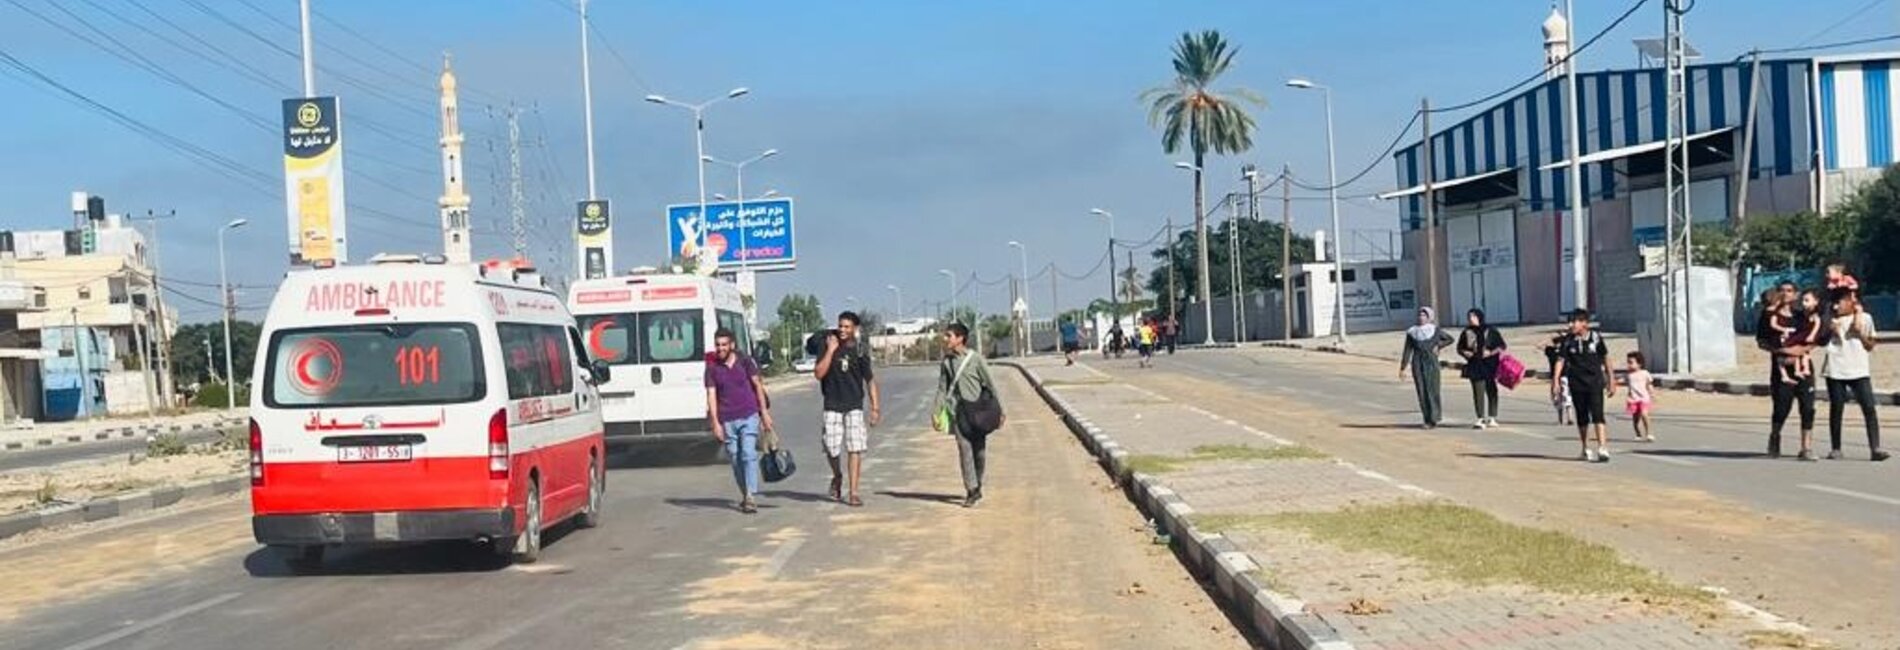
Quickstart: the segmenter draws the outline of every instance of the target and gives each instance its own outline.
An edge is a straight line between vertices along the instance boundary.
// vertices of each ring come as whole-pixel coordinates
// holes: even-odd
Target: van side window
[[[716,317],[719,327],[728,329],[735,333],[735,341],[738,349],[749,355],[752,348],[752,339],[743,315],[735,312],[721,310],[716,312]]]
[[[497,327],[508,378],[509,399],[517,399],[570,393],[573,389],[573,356],[570,350],[569,334],[565,328],[559,326],[500,323]]]

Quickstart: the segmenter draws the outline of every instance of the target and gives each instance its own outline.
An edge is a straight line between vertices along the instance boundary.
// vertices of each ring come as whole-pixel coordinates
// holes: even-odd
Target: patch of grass
[[[1278,445],[1270,447],[1257,447],[1245,445],[1210,445],[1194,448],[1195,460],[1300,460],[1304,459],[1321,460],[1331,458],[1318,450],[1300,445]]]
[[[1811,640],[1803,635],[1784,631],[1751,631],[1746,636],[1745,642],[1748,648],[1781,648],[1807,650],[1819,650],[1831,648],[1834,646]]]
[[[57,484],[51,476],[45,477],[41,486],[34,491],[34,502],[39,505],[44,505],[52,503],[58,499],[59,489]]]
[[[1705,602],[1712,597],[1700,591],[1670,583],[1654,572],[1622,561],[1613,549],[1560,533],[1511,524],[1476,509],[1442,502],[1357,506],[1329,512],[1282,513],[1266,517],[1269,523],[1303,530],[1318,539],[1354,550],[1382,552],[1415,559],[1440,576],[1471,584],[1520,584],[1560,593],[1591,594],[1630,593],[1683,602]]]
[[[240,427],[222,429],[218,438],[197,449],[198,453],[212,455],[227,451],[240,451],[247,450],[249,444],[248,429]]]
[[[1189,460],[1180,457],[1146,454],[1135,454],[1128,457],[1126,463],[1127,472],[1132,473],[1158,474],[1177,471]]]
[[[156,435],[148,441],[147,454],[152,457],[163,457],[181,455],[189,452],[189,446],[182,437],[176,434],[168,433]]]
[[[1228,514],[1201,514],[1197,513],[1190,516],[1190,521],[1195,527],[1208,534],[1222,534],[1229,531],[1256,528],[1266,524],[1266,516],[1262,515]]]

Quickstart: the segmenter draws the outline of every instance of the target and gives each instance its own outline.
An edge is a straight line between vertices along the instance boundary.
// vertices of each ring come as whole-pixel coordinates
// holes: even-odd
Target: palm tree
[[[1151,89],[1141,94],[1141,100],[1149,105],[1149,123],[1161,127],[1164,152],[1176,154],[1185,142],[1193,157],[1194,208],[1198,265],[1197,294],[1205,309],[1211,309],[1209,258],[1203,191],[1204,158],[1209,151],[1219,154],[1237,154],[1251,149],[1255,122],[1241,104],[1264,106],[1264,100],[1246,88],[1233,88],[1222,92],[1212,88],[1218,77],[1229,69],[1239,48],[1230,48],[1218,31],[1208,30],[1197,34],[1184,32],[1173,48],[1174,80],[1169,84]]]

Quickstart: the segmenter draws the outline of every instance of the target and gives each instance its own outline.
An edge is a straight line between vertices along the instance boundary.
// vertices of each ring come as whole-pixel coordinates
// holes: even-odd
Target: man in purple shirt
[[[763,382],[757,365],[748,357],[736,352],[736,336],[730,329],[720,328],[715,334],[715,355],[706,367],[704,383],[707,390],[708,415],[714,436],[725,448],[733,464],[734,479],[741,491],[740,511],[749,514],[757,512],[756,498],[760,489],[760,474],[758,442],[761,430],[770,431],[775,429],[767,404]]]

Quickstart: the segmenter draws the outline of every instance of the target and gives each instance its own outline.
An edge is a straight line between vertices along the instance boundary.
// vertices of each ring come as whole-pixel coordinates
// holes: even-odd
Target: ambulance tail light
[[[488,439],[489,479],[506,479],[509,475],[509,438],[507,409],[499,409],[491,418],[488,427]]]
[[[249,474],[251,483],[254,487],[263,485],[264,480],[262,451],[261,428],[255,419],[249,419],[248,430]]]

